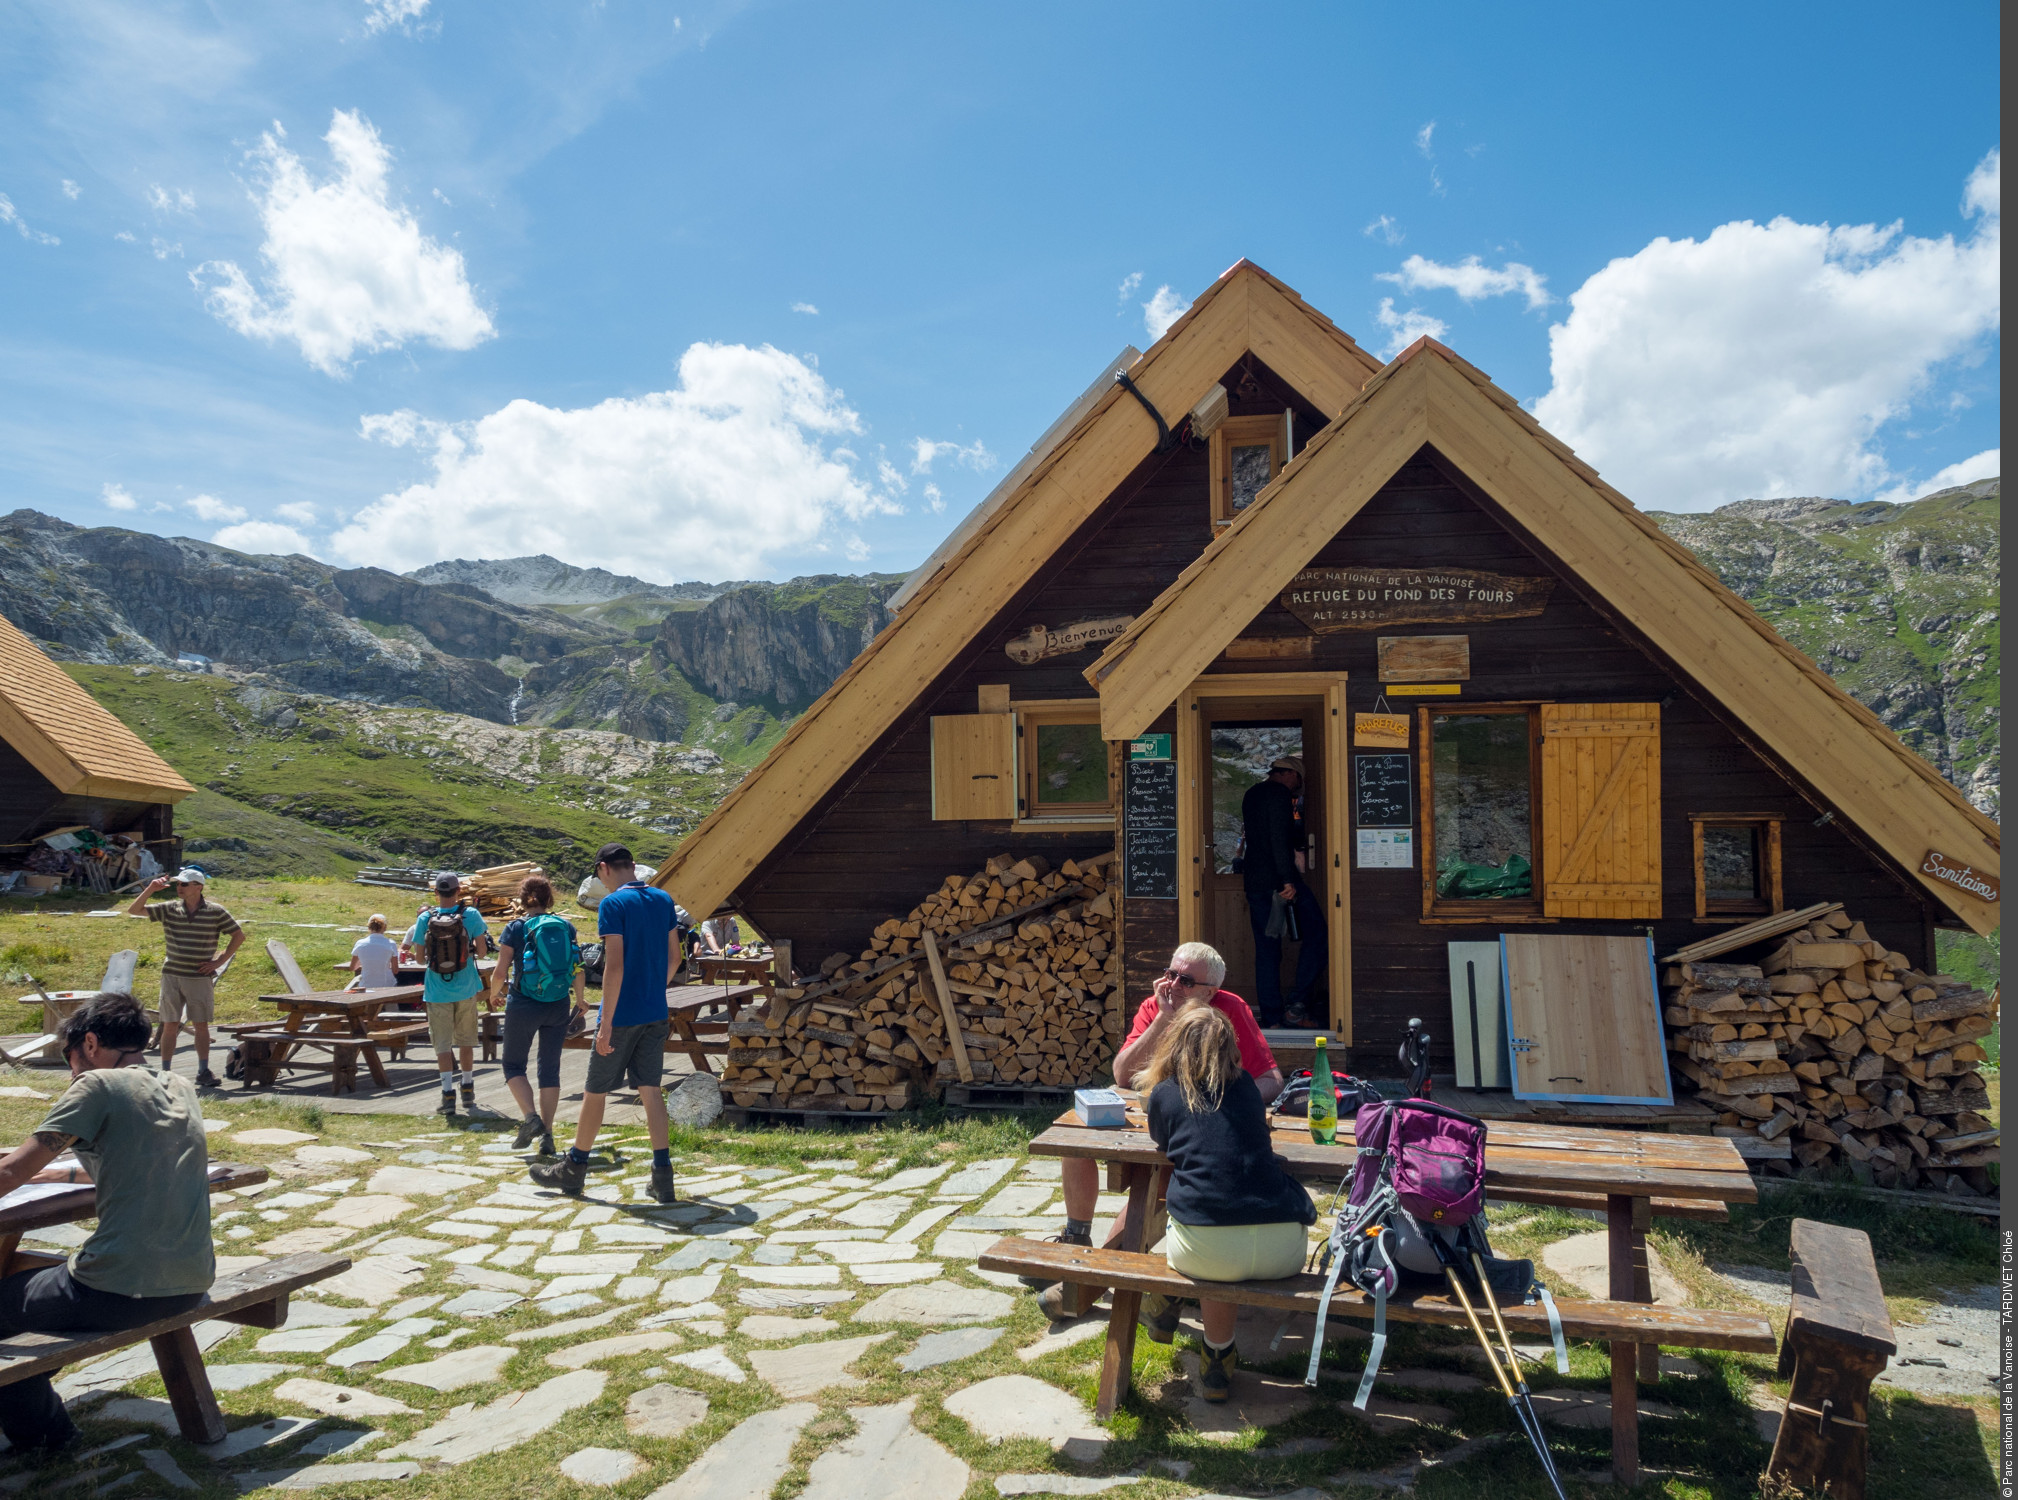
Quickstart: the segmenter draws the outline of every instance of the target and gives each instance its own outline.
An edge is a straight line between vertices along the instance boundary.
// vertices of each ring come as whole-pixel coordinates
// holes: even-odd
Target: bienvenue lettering
[[[1954,863],[1946,856],[1936,851],[1929,851],[1923,860],[1921,872],[1990,903],[1999,902],[1999,884],[1996,877],[1978,873],[1971,865]]]

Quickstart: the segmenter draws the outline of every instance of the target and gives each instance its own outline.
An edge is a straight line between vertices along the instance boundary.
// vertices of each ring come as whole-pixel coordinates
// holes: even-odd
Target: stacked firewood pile
[[[1991,1190],[1986,1167],[1998,1161],[1998,1133],[1988,1120],[1989,1094],[1979,1071],[1987,1056],[1978,1041],[1996,1028],[1997,997],[1949,976],[1919,972],[1901,953],[1886,950],[1838,908],[1781,937],[1758,964],[1688,962],[1671,965],[1664,975],[1666,1018],[1678,1068],[1720,1112],[1718,1132],[1738,1137],[1746,1155],[1770,1158],[1779,1153],[1744,1141],[1790,1142],[1790,1161],[1808,1169],[1832,1169],[1847,1163],[1853,1175],[1884,1186],[1985,1194]]]
[[[722,1083],[734,1103],[743,1107],[860,1111],[900,1109],[949,1081],[1064,1086],[1088,1082],[1110,1060],[1122,1034],[1123,1005],[1115,901],[1107,886],[1112,853],[1052,870],[1041,856],[997,855],[975,876],[950,876],[911,913],[882,922],[861,954],[836,953],[821,964],[819,981],[780,990],[766,1012],[733,1023]]]
[[[520,884],[526,877],[546,873],[539,865],[527,860],[479,870],[462,881],[461,895],[485,917],[515,917],[525,915],[517,899]]]

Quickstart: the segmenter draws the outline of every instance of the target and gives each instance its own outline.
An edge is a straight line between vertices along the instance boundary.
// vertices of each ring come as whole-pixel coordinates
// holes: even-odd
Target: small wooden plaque
[[[1383,683],[1412,682],[1461,682],[1469,679],[1469,636],[1377,637],[1379,680]]]
[[[1223,653],[1226,660],[1308,660],[1314,656],[1315,636],[1304,635],[1249,638],[1238,638],[1230,642]]]
[[[1920,872],[1932,879],[1953,887],[1983,902],[1994,904],[1999,902],[2000,889],[1998,877],[1976,869],[1967,863],[1930,849],[1923,858]]]
[[[1355,714],[1353,722],[1353,743],[1355,747],[1407,749],[1409,744],[1409,717],[1405,714]]]

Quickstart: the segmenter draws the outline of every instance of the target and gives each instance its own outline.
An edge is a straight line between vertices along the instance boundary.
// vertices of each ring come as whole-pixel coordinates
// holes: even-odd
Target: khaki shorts
[[[1197,1280],[1230,1282],[1254,1279],[1271,1280],[1293,1275],[1301,1268],[1307,1250],[1305,1226],[1294,1221],[1232,1226],[1186,1226],[1172,1220],[1167,1223],[1166,1256],[1169,1267]]]
[[[209,976],[194,976],[163,973],[161,977],[160,998],[160,1019],[165,1024],[209,1025],[213,1021],[215,980]]]
[[[472,1048],[477,1043],[482,1000],[480,995],[452,1002],[433,1002],[426,1005],[430,1044],[437,1053],[444,1053],[456,1048]]]

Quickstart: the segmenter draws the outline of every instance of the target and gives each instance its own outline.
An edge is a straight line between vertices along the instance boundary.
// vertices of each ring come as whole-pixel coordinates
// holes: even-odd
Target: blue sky
[[[1125,342],[1145,348],[1160,324],[1242,255],[1278,274],[1376,353],[1430,331],[1473,360],[1648,508],[1702,509],[1754,494],[1904,498],[1998,469],[1999,31],[1994,7],[1704,5],[1677,15],[1640,7],[1028,5],[1019,8],[380,0],[0,4],[0,506],[404,570],[439,557],[547,553],[667,580],[913,567]]]

